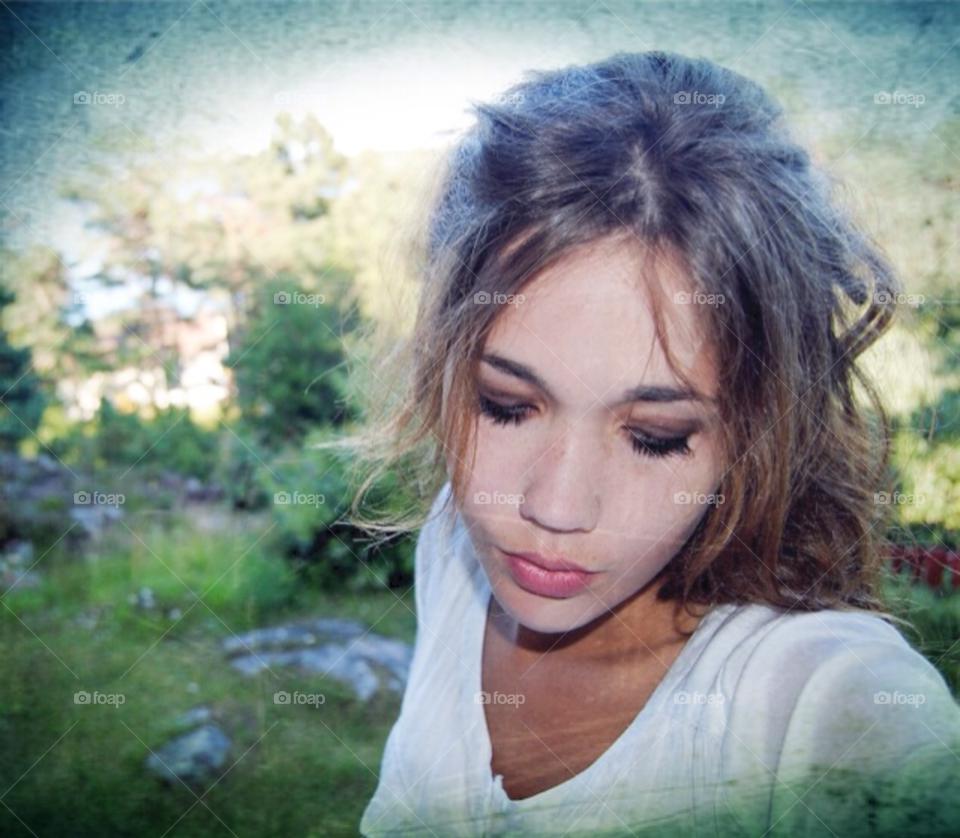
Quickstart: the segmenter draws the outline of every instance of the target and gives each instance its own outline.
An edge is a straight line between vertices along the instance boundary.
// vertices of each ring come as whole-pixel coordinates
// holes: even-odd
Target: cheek
[[[504,427],[494,426],[481,417],[476,436],[476,456],[469,479],[471,490],[483,489],[488,491],[521,492],[520,485],[529,478],[529,466],[536,461],[537,455],[532,454],[534,439],[531,429],[509,425]]]
[[[684,545],[709,509],[702,504],[677,503],[674,496],[681,491],[702,496],[715,492],[718,476],[709,456],[701,460],[672,458],[668,468],[663,462],[644,460],[637,462],[629,461],[617,469],[608,471],[611,479],[604,484],[601,515],[596,529],[591,536],[596,555],[614,556],[624,580],[618,587],[639,581],[643,583],[661,570]]]
[[[679,506],[661,496],[652,504],[639,504],[617,510],[610,510],[604,516],[605,524],[594,533],[599,554],[614,557],[626,580],[657,573],[677,553],[695,529],[704,509],[687,506]]]

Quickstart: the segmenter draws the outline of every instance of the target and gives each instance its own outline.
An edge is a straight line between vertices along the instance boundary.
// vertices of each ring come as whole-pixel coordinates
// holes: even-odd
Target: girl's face
[[[526,286],[521,304],[504,304],[485,345],[478,380],[480,414],[475,461],[462,511],[472,541],[499,604],[518,624],[539,632],[565,632],[587,624],[647,586],[681,548],[707,510],[707,496],[715,495],[722,472],[719,455],[715,364],[708,347],[698,335],[699,305],[675,303],[674,294],[689,291],[689,283],[677,261],[647,257],[637,240],[609,238],[572,251]],[[663,348],[656,339],[653,316],[636,278],[653,271],[664,292],[664,324],[675,360],[695,385],[692,393],[672,374]]]

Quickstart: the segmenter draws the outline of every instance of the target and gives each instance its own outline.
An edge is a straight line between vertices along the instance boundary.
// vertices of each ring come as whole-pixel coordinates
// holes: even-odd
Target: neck
[[[569,631],[557,633],[546,633],[534,630],[518,622],[502,609],[495,596],[491,599],[490,616],[491,624],[501,636],[519,650],[540,655],[550,652],[570,656],[621,656],[649,652],[665,644],[681,641],[685,634],[693,630],[706,611],[703,607],[695,608],[691,606],[692,615],[675,601],[657,599],[658,584],[652,583],[587,624]]]

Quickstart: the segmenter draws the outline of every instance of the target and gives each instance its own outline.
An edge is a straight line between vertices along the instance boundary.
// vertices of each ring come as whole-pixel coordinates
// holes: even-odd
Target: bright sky
[[[470,61],[470,56],[456,65],[432,61],[421,52],[397,52],[377,56],[365,55],[363,61],[330,75],[319,74],[314,81],[307,77],[288,84],[268,80],[267,96],[254,96],[245,112],[247,126],[226,138],[231,148],[247,152],[259,150],[268,142],[275,115],[285,110],[298,120],[310,112],[332,133],[337,149],[350,156],[364,149],[387,151],[441,146],[450,142],[454,133],[470,125],[469,102],[491,100],[520,78],[529,65],[517,52],[494,62],[487,56]],[[285,101],[277,102],[278,94],[290,97]]]

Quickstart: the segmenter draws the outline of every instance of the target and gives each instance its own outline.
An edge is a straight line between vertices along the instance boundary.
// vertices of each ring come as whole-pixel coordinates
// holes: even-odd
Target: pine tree
[[[39,424],[45,403],[41,379],[32,370],[30,348],[16,349],[8,342],[6,331],[3,327],[3,310],[15,300],[15,295],[0,285],[0,450],[14,450],[21,440],[33,432]]]

